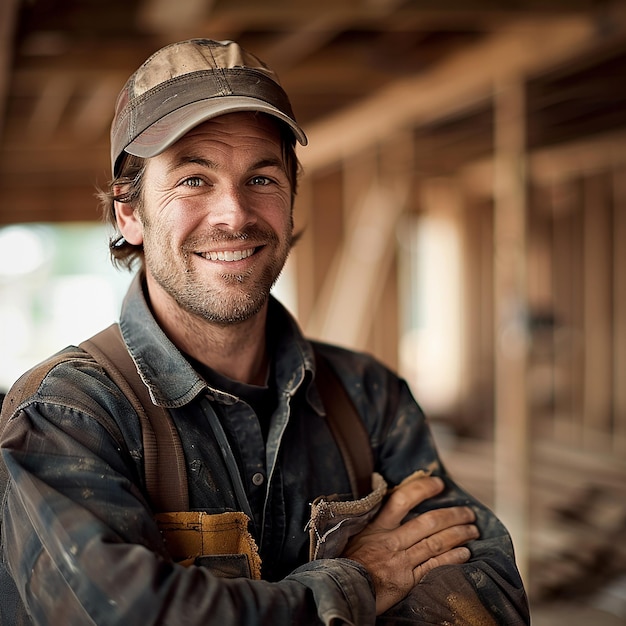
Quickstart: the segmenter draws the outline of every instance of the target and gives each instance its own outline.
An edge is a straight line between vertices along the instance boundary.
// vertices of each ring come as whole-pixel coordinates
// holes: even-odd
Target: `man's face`
[[[271,287],[279,276],[291,248],[293,231],[291,189],[285,168],[281,139],[277,124],[265,116],[246,113],[233,113],[216,118],[196,127],[163,153],[147,161],[142,202],[137,212],[137,231],[143,242],[146,269],[153,305],[164,304],[163,310],[171,310],[172,302],[188,313],[219,324],[232,324],[248,319],[265,306]]]

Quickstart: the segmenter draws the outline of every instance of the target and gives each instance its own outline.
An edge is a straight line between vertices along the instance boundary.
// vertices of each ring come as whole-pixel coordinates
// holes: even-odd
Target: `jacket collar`
[[[208,386],[183,355],[169,339],[155,320],[148,303],[147,290],[143,276],[140,271],[133,279],[123,302],[120,319],[120,327],[123,338],[142,378],[155,404],[169,408],[179,408],[190,402],[201,393],[208,393],[220,402],[231,403],[237,400],[229,394]],[[294,317],[271,295],[268,310],[268,328],[274,344],[274,351],[276,379],[279,394],[293,396],[302,384],[314,377],[314,355],[311,345],[304,337]],[[307,400],[317,412],[322,411],[318,393],[307,393]]]

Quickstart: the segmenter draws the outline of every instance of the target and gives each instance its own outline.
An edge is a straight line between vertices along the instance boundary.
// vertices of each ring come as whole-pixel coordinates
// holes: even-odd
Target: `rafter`
[[[427,74],[399,80],[351,108],[328,117],[306,129],[310,139],[310,145],[301,153],[301,160],[307,169],[312,170],[356,152],[401,129],[443,118],[489,97],[495,77],[510,74],[526,75],[557,63],[592,44],[599,37],[595,23],[587,18],[578,17],[556,20],[523,20],[515,30],[497,33],[473,47],[464,49],[443,62]],[[623,33],[624,22],[620,26]]]
[[[170,33],[189,29],[195,27],[199,20],[205,19],[210,13],[214,0],[178,0],[174,3],[170,0],[144,0],[138,14],[137,21],[141,29],[151,32],[160,33],[165,32]]]

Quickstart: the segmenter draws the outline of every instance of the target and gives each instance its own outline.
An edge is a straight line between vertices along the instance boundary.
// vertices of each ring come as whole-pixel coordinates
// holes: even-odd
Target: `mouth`
[[[198,254],[207,260],[216,261],[234,262],[243,260],[253,255],[259,248],[256,247],[243,250],[227,250],[211,251]]]

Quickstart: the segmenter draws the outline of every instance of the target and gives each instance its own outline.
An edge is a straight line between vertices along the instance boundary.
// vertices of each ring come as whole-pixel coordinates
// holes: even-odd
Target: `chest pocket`
[[[226,578],[245,577],[260,580],[261,576],[261,561],[256,543],[248,530],[249,519],[243,512],[228,512],[217,514],[210,514],[203,512],[165,512],[155,516],[168,550],[174,561],[186,566],[197,565],[209,568],[215,575]]]

